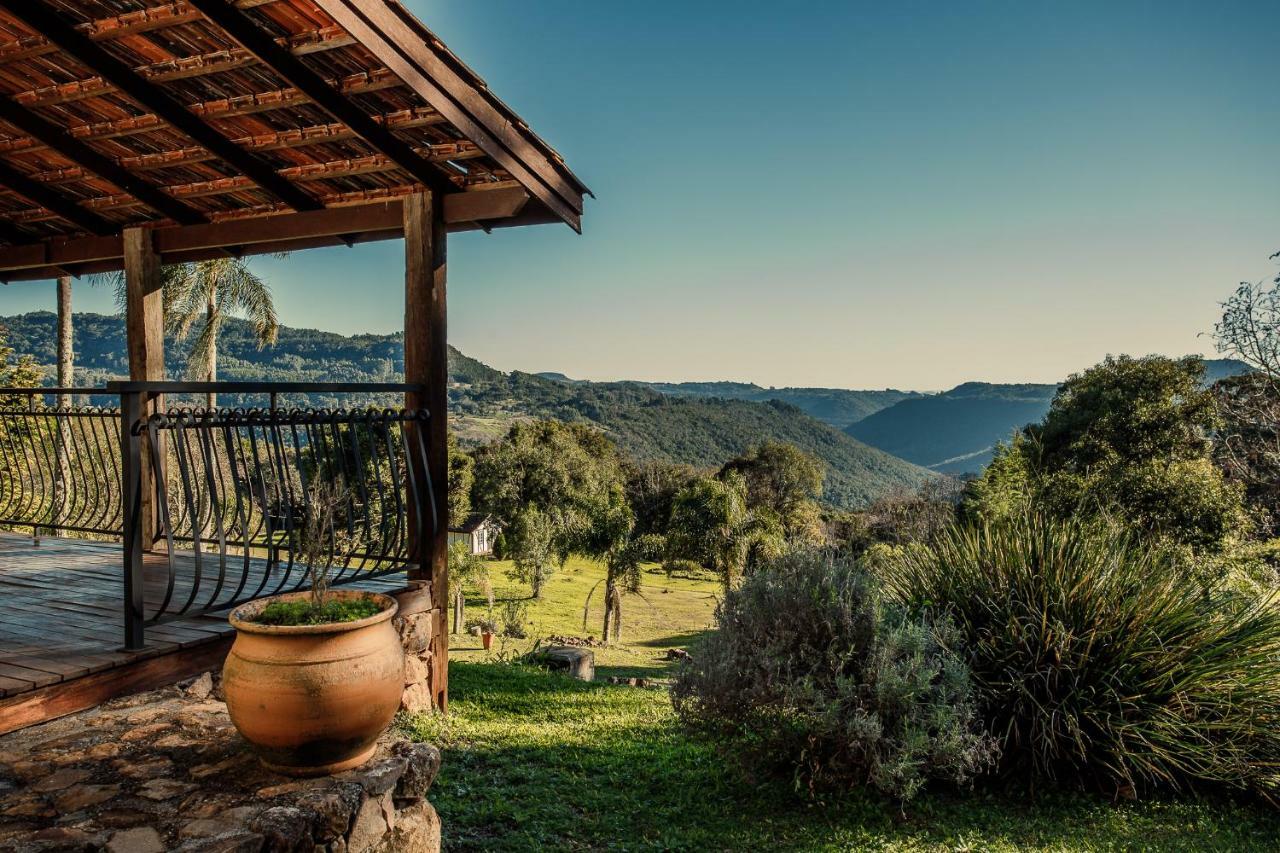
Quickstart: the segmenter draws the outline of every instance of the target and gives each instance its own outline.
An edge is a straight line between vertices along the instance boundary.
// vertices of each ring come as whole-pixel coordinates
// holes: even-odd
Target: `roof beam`
[[[453,183],[427,160],[419,156],[409,145],[369,118],[367,114],[335,91],[324,79],[276,41],[226,0],[187,0],[236,41],[337,120],[347,125],[370,144],[428,187],[440,192],[450,193],[457,190]]]
[[[137,74],[133,70],[102,47],[67,23],[41,0],[0,0],[0,6],[35,32],[41,33],[112,83],[124,93],[255,181],[260,187],[298,210],[316,209],[320,203],[283,178],[255,155],[241,149],[163,91]]]
[[[304,212],[291,212],[268,216],[255,216],[190,226],[171,226],[154,229],[154,244],[165,263],[186,260],[228,250],[238,254],[253,254],[283,250],[308,245],[324,245],[327,239],[341,240],[358,234],[356,241],[398,236],[403,228],[402,202],[397,197],[384,200]],[[117,233],[111,236],[56,239],[41,243],[0,247],[0,279],[13,280],[42,278],[53,267],[100,271],[117,268],[123,256],[122,237]],[[444,218],[451,231],[473,230],[481,223],[499,224],[522,217],[530,198],[521,186],[453,193],[444,197]]]
[[[162,82],[207,76],[237,69],[259,61],[249,52],[241,47],[188,56],[172,58],[135,67],[134,72],[152,82]],[[87,78],[33,89],[13,95],[13,99],[29,107],[49,106],[77,101],[109,94],[115,87],[99,75]],[[354,44],[355,40],[338,26],[309,31],[276,40],[281,47],[296,56],[341,48]]]
[[[398,76],[427,103],[438,110],[454,126],[524,185],[575,230],[581,229],[582,196],[555,173],[550,163],[525,140],[511,122],[502,117],[475,89],[434,56],[424,41],[408,28],[390,3],[365,3],[358,6],[350,0],[312,0],[331,18],[357,38],[361,45]]]
[[[163,192],[148,182],[135,176],[108,158],[68,134],[65,130],[6,98],[0,97],[0,118],[40,141],[82,168],[99,176],[160,213],[182,224],[192,224],[205,221],[205,217],[197,210]]]
[[[236,96],[215,101],[190,104],[186,107],[191,113],[206,120],[227,118],[287,108],[310,103],[310,99],[294,87],[279,89]],[[68,129],[70,134],[81,140],[92,141],[128,136],[155,131],[164,127],[164,119],[154,112],[126,118],[73,125]],[[384,70],[370,73],[358,73],[328,82],[342,94],[357,94],[376,91],[400,85],[399,79],[392,73]],[[17,139],[0,142],[0,150],[9,152],[27,150],[35,146],[29,140]],[[376,123],[380,120],[376,116],[369,119]]]
[[[105,41],[157,30],[188,23],[198,18],[198,13],[182,0],[161,6],[152,7],[107,18],[98,19],[75,25],[75,29],[94,41]],[[59,47],[43,35],[32,35],[0,44],[0,64],[43,56],[56,52]],[[234,0],[237,8],[246,9],[273,3],[278,0]]]
[[[105,219],[93,212],[79,206],[76,202],[52,189],[47,185],[35,181],[15,169],[5,161],[0,160],[0,184],[69,222],[93,234],[102,235],[109,234],[118,229]]]

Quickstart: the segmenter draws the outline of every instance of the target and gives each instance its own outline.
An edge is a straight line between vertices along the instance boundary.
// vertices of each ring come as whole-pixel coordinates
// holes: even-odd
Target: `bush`
[[[1183,788],[1204,782],[1264,792],[1274,785],[1280,761],[1280,612],[1269,598],[1244,599],[1219,580],[1200,578],[1171,550],[1146,548],[1115,528],[1084,520],[1025,515],[989,525],[952,526],[927,549],[901,551],[885,578],[892,591],[915,611],[949,616],[961,634],[989,730],[1000,739],[1003,770],[1036,781],[1086,783],[1125,793],[1158,787]]]
[[[524,639],[528,636],[525,626],[527,620],[528,606],[526,601],[513,599],[504,602],[502,610],[502,634],[506,637],[516,639]]]
[[[790,770],[798,785],[868,785],[906,801],[930,778],[965,783],[992,758],[992,741],[981,733],[965,664],[949,648],[953,638],[947,624],[905,618],[899,609],[884,605],[869,574],[849,559],[806,553],[789,556],[748,577],[738,590],[730,590],[716,612],[717,628],[677,677],[672,693],[676,711],[687,724],[713,731],[742,748],[745,756],[767,770]]]

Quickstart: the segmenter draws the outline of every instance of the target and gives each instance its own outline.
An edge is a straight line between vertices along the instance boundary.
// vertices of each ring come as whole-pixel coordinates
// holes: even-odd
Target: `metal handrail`
[[[10,487],[0,493],[0,522],[52,529],[123,537],[125,646],[141,648],[147,626],[224,609],[263,595],[306,588],[306,570],[295,560],[302,521],[309,509],[308,478],[333,477],[350,484],[343,527],[358,545],[334,559],[336,585],[401,570],[420,563],[419,553],[436,530],[439,516],[427,467],[426,409],[280,407],[281,395],[403,395],[411,400],[427,386],[407,383],[126,381],[95,388],[38,387],[0,388],[0,452],[0,468]],[[160,399],[204,394],[266,396],[264,408],[172,409],[156,412]],[[160,604],[144,600],[143,555],[157,546],[167,553],[167,589]],[[113,397],[118,407],[60,407],[36,403],[41,397]],[[155,508],[144,520],[143,503]]]

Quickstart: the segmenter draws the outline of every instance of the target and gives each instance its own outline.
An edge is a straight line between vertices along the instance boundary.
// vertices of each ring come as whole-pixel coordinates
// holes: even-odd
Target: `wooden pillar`
[[[131,381],[162,381],[165,377],[163,349],[164,324],[161,264],[154,248],[151,230],[136,227],[123,230],[124,266],[126,290],[126,333]],[[141,500],[141,540],[143,549],[150,550],[158,534],[155,500],[155,481],[148,457],[142,461]],[[163,407],[163,400],[157,396],[152,404],[143,408],[143,416]],[[142,451],[149,456],[150,450],[144,446]]]
[[[416,579],[430,580],[432,593],[431,690],[437,708],[442,711],[447,707],[447,654],[448,632],[446,614],[448,591],[447,558],[448,530],[447,440],[448,364],[446,286],[446,232],[442,198],[427,191],[406,196],[403,203],[406,262],[406,293],[404,358],[406,383],[426,385],[425,392],[406,394],[406,408],[426,408],[430,414],[427,438],[427,465],[438,521],[430,542],[416,543],[420,561]],[[416,506],[423,507],[424,524],[430,524],[430,510],[423,477],[416,477],[421,494],[411,496],[411,514]]]

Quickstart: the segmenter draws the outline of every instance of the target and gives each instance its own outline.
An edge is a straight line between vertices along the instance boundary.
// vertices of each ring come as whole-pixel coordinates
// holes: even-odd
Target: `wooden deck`
[[[124,651],[122,558],[120,544],[45,537],[35,546],[30,537],[0,532],[0,733],[86,708],[120,695],[161,686],[220,665],[235,635],[224,615],[203,616],[147,628],[145,650]],[[163,597],[167,562],[158,556],[148,558],[146,593],[148,610]],[[403,574],[359,582],[357,588],[390,591],[404,587]],[[179,561],[179,588],[189,588],[191,562]]]

